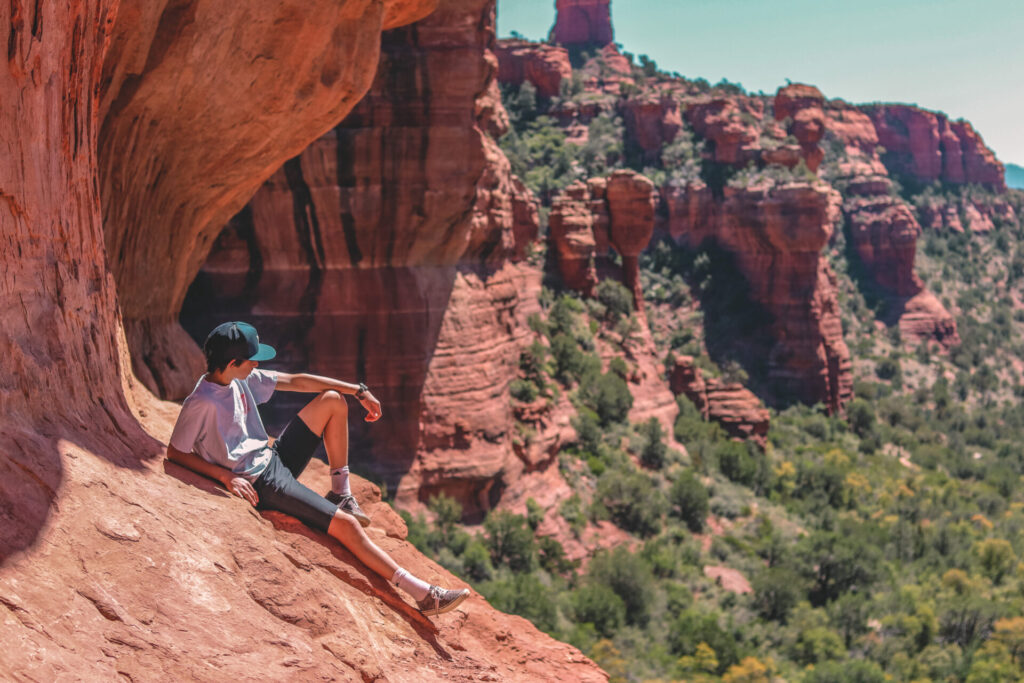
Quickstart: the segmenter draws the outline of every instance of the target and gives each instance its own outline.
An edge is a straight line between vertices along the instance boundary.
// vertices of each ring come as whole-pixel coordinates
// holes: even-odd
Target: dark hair
[[[208,373],[218,372],[226,368],[232,361],[236,361],[239,363],[246,360],[245,358],[227,357],[223,357],[218,354],[206,353],[206,369]]]

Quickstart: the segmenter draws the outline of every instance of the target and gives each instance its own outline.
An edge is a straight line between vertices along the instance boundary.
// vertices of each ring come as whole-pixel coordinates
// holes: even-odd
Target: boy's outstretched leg
[[[328,534],[338,540],[372,570],[406,592],[415,600],[420,611],[427,616],[437,615],[454,609],[469,595],[469,589],[449,590],[425,582],[401,567],[366,535],[366,533],[354,517],[339,509],[332,520],[328,529]]]
[[[362,526],[369,526],[371,520],[360,508],[352,494],[349,481],[348,454],[348,406],[344,397],[336,391],[330,390],[321,393],[301,410],[298,415],[312,432],[322,436],[328,459],[331,474],[332,490],[324,496],[331,502],[338,505],[340,509],[356,518]]]

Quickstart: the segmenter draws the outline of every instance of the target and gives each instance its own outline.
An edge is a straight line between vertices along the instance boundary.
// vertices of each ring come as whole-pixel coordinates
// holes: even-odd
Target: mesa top
[[[194,452],[208,462],[226,468],[250,481],[255,481],[267,466],[272,458],[268,435],[256,406],[269,400],[277,385],[277,372],[254,369],[245,380],[235,379],[225,386],[208,381],[205,375],[198,381],[193,391],[185,400],[170,439],[170,445],[177,450],[186,453]]]

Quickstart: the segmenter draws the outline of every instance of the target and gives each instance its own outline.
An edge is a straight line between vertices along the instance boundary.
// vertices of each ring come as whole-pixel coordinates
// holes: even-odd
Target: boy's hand
[[[225,484],[229,492],[246,500],[255,507],[258,503],[258,495],[250,482],[243,477],[236,476],[229,479]]]
[[[358,399],[362,406],[368,411],[364,421],[369,422],[374,422],[380,419],[382,415],[381,403],[368,391],[363,394],[363,398]]]

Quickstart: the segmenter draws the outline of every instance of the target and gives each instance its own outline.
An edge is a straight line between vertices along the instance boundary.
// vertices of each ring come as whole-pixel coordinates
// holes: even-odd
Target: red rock
[[[947,347],[959,342],[954,319],[935,297],[926,291],[914,268],[917,241],[922,231],[910,207],[891,193],[891,181],[885,176],[857,177],[850,181],[843,209],[848,227],[848,239],[872,278],[891,298],[887,323],[898,324],[905,338],[921,341],[934,340]]]
[[[635,82],[632,75],[633,69],[630,59],[620,53],[614,42],[606,45],[593,57],[585,62],[580,70],[584,83],[584,91],[594,98],[607,97],[618,97],[623,91],[623,85],[633,85]]]
[[[656,160],[663,145],[672,142],[683,127],[678,102],[675,98],[664,96],[644,96],[626,99],[620,102],[619,109],[629,137],[645,154],[645,158]]]
[[[852,397],[852,384],[849,352],[843,339],[838,312],[835,277],[820,252],[830,237],[838,214],[839,194],[820,185],[794,184],[777,187],[725,188],[725,202],[715,203],[706,185],[665,188],[669,233],[678,240],[697,246],[709,238],[736,257],[736,266],[749,283],[751,299],[769,313],[774,321],[768,331],[772,344],[768,364],[768,376],[776,396],[810,403],[821,402],[835,412]]]
[[[529,82],[536,87],[538,94],[547,97],[554,97],[559,95],[561,83],[572,79],[572,71],[567,48],[513,39],[505,39],[497,42],[495,49],[499,64],[498,79],[501,83],[520,85],[525,82]]]
[[[697,134],[705,138],[708,144],[707,153],[713,161],[737,165],[745,165],[758,156],[759,144],[759,118],[750,111],[742,109],[735,98],[717,97],[705,97],[688,104],[683,115]]]
[[[303,38],[302,29],[334,31],[337,4],[278,5],[276,32],[266,30],[274,17],[218,6],[215,11],[189,3],[145,8],[164,20],[149,24],[133,4],[122,5],[115,30],[113,2],[20,4],[1,23],[9,61],[0,78],[8,98],[0,115],[0,127],[10,155],[0,162],[0,245],[5,263],[0,289],[5,304],[17,301],[18,313],[4,317],[0,363],[9,382],[0,391],[4,451],[0,456],[0,599],[5,609],[0,625],[0,670],[33,680],[114,680],[305,679],[358,680],[504,676],[526,680],[604,680],[608,677],[575,649],[554,641],[520,618],[496,613],[476,594],[455,613],[429,622],[410,603],[338,544],[278,513],[259,515],[246,503],[160,458],[178,408],[156,400],[132,378],[100,215],[119,200],[101,201],[100,92],[106,74],[135,72],[139,94],[204,77],[226,92],[224,99],[195,84],[214,109],[230,103],[234,118],[208,111],[224,128],[188,109],[192,94],[138,131],[136,154],[151,146],[152,171],[134,156],[105,159],[130,166],[118,188],[131,196],[167,200],[163,193],[193,170],[197,156],[241,155],[238,171],[219,166],[224,187],[214,193],[212,175],[179,185],[180,218],[197,211],[214,217],[240,185],[259,182],[251,156],[282,154],[281,138],[294,136],[309,123],[307,111],[260,112],[261,92],[231,102],[228,94],[274,65],[238,65],[225,36],[275,52],[277,41]],[[182,296],[189,278],[170,272],[170,260],[201,261],[201,226],[178,224],[152,210],[143,226],[120,226],[119,245],[148,254],[146,280],[121,282],[152,291],[156,301]],[[355,488],[376,521],[369,534],[404,566],[431,581],[462,585],[403,540],[404,524],[357,478]],[[352,23],[354,47],[423,2],[347,4],[339,20]],[[221,50],[193,52],[203,70],[185,68],[174,24],[182,35],[211,32]],[[352,86],[376,54],[339,62],[352,72],[340,79]],[[311,72],[320,81],[320,64],[305,62],[301,71],[288,69],[288,84],[302,86]],[[328,485],[325,466],[315,464],[303,480],[320,491]],[[252,134],[266,149],[239,152]],[[203,150],[186,147],[206,135],[215,143]],[[105,120],[116,128],[123,124],[113,106]],[[129,110],[137,103],[126,90],[118,99]],[[246,42],[247,29],[273,39]],[[125,254],[111,254],[124,267],[136,261]],[[141,40],[141,53],[117,42]],[[163,243],[166,255],[137,240]],[[302,54],[307,46],[290,44],[290,54]]]
[[[653,183],[644,176],[629,170],[617,170],[609,177],[607,185],[607,204],[610,217],[609,242],[623,258],[623,273],[625,284],[634,293],[634,303],[638,309],[643,309],[643,296],[639,275],[638,257],[648,245],[653,235],[656,194]]]
[[[613,30],[611,21],[610,0],[556,0],[556,22],[551,31],[550,38],[552,42],[563,45],[592,45],[603,46],[613,42]]]
[[[792,84],[779,89],[774,99],[774,108],[775,118],[780,121],[789,120],[788,133],[794,135],[800,144],[802,155],[808,167],[812,172],[816,172],[824,156],[824,152],[817,146],[825,131],[824,97],[816,87],[799,84]]]
[[[365,379],[387,407],[390,428],[381,431],[359,423],[352,433],[353,451],[367,454],[364,465],[389,486],[399,504],[411,508],[440,491],[461,499],[468,515],[491,508],[497,501],[496,483],[511,484],[517,467],[508,384],[514,378],[521,347],[532,337],[525,316],[538,310],[539,270],[512,265],[523,258],[538,229],[538,204],[523,184],[512,177],[508,161],[482,128],[501,106],[493,100],[494,63],[488,48],[494,36],[494,6],[491,0],[444,0],[438,12],[411,27],[386,33],[379,77],[353,114],[276,174],[225,234],[248,234],[248,247],[218,249],[204,268],[203,276],[219,296],[207,299],[188,324],[197,331],[223,316],[251,319],[268,339],[283,340],[278,352],[283,367],[304,367],[329,376]],[[283,404],[275,415],[285,416],[297,406]]]
[[[587,186],[577,180],[552,201],[552,206],[549,218],[549,237],[556,251],[558,266],[566,286],[591,296],[597,283],[597,276],[593,261],[596,251],[592,213],[590,205],[590,192]]]
[[[185,0],[168,8],[168,2],[134,3],[108,15],[109,44],[97,83],[98,167],[108,265],[118,284],[121,306],[136,372],[150,388],[179,399],[188,393],[203,365],[201,355],[176,322],[186,291],[219,231],[275,169],[344,117],[367,91],[377,64],[381,30],[408,23],[434,10],[437,0],[357,1],[340,10],[334,0],[287,1],[258,12],[238,3],[216,9],[194,0]],[[158,271],[165,286],[152,287],[153,273]]]
[[[1002,165],[985,145],[969,123],[961,121],[950,123],[944,114],[931,112],[908,105],[866,105],[862,108],[871,118],[877,131],[880,143],[887,151],[886,162],[894,171],[910,176],[922,182],[941,181],[955,184],[974,183],[983,185],[1000,192],[1005,191],[1004,170]]]
[[[955,320],[932,292],[923,290],[908,299],[897,301],[894,313],[898,320],[901,336],[905,339],[921,342],[934,341],[947,348],[958,345],[960,341]]]
[[[843,207],[849,226],[849,238],[864,265],[868,268],[879,285],[898,296],[912,296],[923,290],[923,284],[914,271],[917,240],[921,231],[912,211],[905,203],[889,194],[887,179],[880,179],[885,180],[883,192],[873,193],[868,185],[851,185],[850,194]]]
[[[684,395],[694,403],[705,419],[718,422],[731,437],[753,440],[763,448],[766,444],[767,433],[770,425],[770,413],[754,393],[737,383],[727,383],[715,378],[705,380],[699,368],[695,365],[692,356],[677,357],[671,370],[669,381],[673,393]]]
[[[753,589],[751,585],[744,575],[738,570],[722,566],[714,566],[708,565],[703,567],[703,572],[705,576],[714,581],[718,585],[727,591],[739,594],[748,594],[753,593]]]
[[[993,151],[986,146],[980,136],[969,122],[962,120],[950,122],[951,130],[959,140],[962,154],[964,177],[964,182],[981,184],[999,190],[1005,190],[1005,170],[1003,164],[997,160]]]

